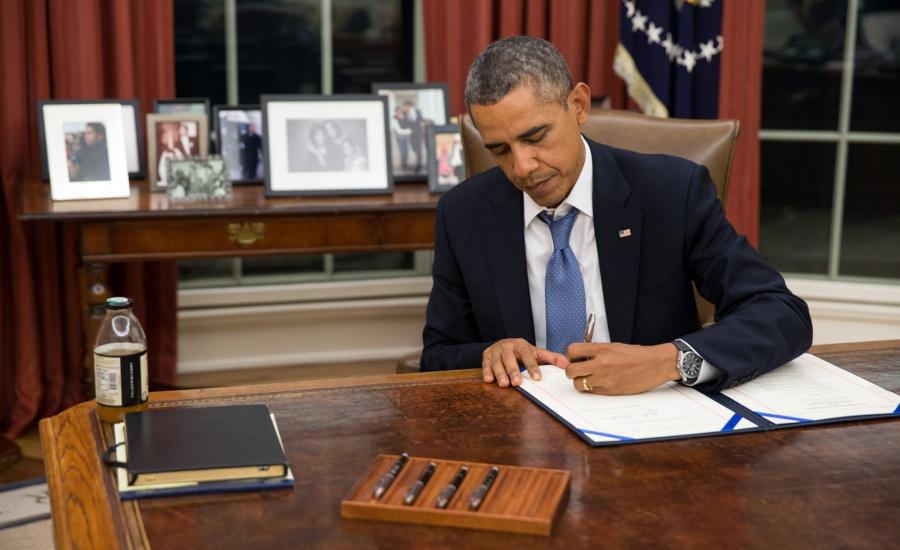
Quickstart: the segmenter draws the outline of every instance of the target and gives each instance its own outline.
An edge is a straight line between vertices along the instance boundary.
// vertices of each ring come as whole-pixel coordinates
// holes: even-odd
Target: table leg
[[[90,398],[94,397],[93,370],[93,349],[96,335],[105,315],[104,303],[110,295],[108,280],[109,264],[97,262],[91,262],[81,266],[81,283],[83,320],[85,344],[83,389],[86,397]]]

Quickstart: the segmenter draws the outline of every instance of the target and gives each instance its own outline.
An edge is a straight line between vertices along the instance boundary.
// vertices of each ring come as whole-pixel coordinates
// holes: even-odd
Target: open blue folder
[[[603,396],[578,392],[561,368],[543,365],[541,381],[534,381],[524,372],[525,381],[517,389],[592,446],[602,446],[760,431],[796,426],[866,419],[900,417],[900,396],[810,354],[805,354],[793,361],[746,384],[711,395],[674,383],[667,384],[643,394],[628,396]]]

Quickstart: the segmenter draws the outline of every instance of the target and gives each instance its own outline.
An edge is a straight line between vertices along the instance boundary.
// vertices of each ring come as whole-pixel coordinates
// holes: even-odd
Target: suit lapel
[[[594,165],[593,200],[595,233],[604,300],[611,340],[615,342],[631,343],[637,294],[642,234],[642,213],[624,207],[631,190],[615,162],[605,148],[589,141]]]
[[[524,236],[524,214],[522,193],[516,190],[504,177],[489,184],[496,186],[490,200],[495,209],[495,215],[486,222],[484,236],[488,262],[492,280],[492,287],[496,294],[499,311],[506,337],[521,337],[533,343],[535,339],[527,272]]]

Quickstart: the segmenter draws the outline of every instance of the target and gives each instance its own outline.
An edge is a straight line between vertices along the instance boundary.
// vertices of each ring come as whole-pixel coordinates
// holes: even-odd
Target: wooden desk
[[[192,496],[120,503],[112,476],[98,458],[110,437],[108,426],[101,430],[90,401],[40,423],[57,548],[291,548],[295,547],[366,548],[446,547],[450,548],[719,547],[757,548],[816,547],[889,548],[900,539],[900,421],[882,420],[593,449],[519,393],[483,384],[476,370],[434,374],[397,375],[350,380],[157,393],[151,397],[153,407],[231,403],[266,403],[276,415],[296,481],[296,489],[242,494]],[[378,454],[405,451],[418,456],[568,469],[572,472],[571,496],[551,538],[340,519],[340,501]],[[900,391],[900,340],[860,345],[824,346],[813,352],[892,391]]]
[[[425,183],[398,183],[393,194],[368,196],[265,198],[262,184],[235,186],[233,198],[225,201],[170,203],[165,193],[150,193],[144,181],[131,182],[131,196],[126,199],[51,201],[49,184],[38,180],[24,181],[19,217],[24,220],[72,221],[77,223],[80,239],[82,298],[85,332],[86,390],[93,396],[90,345],[103,318],[105,301],[111,294],[108,282],[108,263],[135,260],[168,260],[211,257],[429,249],[433,247],[434,212],[439,195],[429,194]]]

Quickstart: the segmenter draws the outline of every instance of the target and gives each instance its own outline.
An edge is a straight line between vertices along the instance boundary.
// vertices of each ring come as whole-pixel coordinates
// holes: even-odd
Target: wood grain
[[[248,387],[153,393],[150,406],[201,406],[239,402],[266,403],[275,415],[296,480],[294,490],[225,495],[203,495],[145,500],[124,507],[112,492],[111,479],[99,463],[100,433],[92,422],[91,404],[83,404],[42,422],[41,429],[51,489],[57,543],[60,548],[97,547],[216,548],[400,548],[409,547],[484,548],[681,547],[790,548],[889,548],[900,538],[900,460],[900,422],[890,419],[804,427],[773,431],[599,448],[592,448],[517,392],[483,384],[476,370]],[[571,471],[571,488],[567,503],[549,539],[516,534],[342,519],[339,505],[378,455],[403,452],[450,461],[518,465]],[[863,346],[849,345],[815,349],[823,358],[892,390],[900,391],[900,341]],[[521,512],[512,505],[498,508],[501,513]]]

